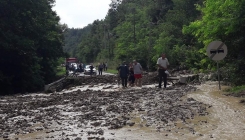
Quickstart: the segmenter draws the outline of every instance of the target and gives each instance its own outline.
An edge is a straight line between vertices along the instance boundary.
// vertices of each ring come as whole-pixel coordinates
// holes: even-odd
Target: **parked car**
[[[90,74],[90,66],[92,65],[86,65],[85,69],[84,70],[84,74]],[[93,73],[92,71],[93,75],[95,75],[97,74],[97,71],[95,67],[93,69]]]

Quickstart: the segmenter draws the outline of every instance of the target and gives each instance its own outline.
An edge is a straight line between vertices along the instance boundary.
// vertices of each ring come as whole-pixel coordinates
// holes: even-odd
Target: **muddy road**
[[[106,84],[86,85],[71,88],[60,92],[46,94],[42,93],[34,94],[7,96],[0,97],[0,139],[17,139],[30,140],[34,139],[71,140],[85,140],[89,139],[94,140],[151,140],[174,139],[232,139],[243,140],[245,136],[245,107],[239,104],[239,99],[222,95],[217,89],[217,83],[207,82],[206,84],[196,85],[181,85],[171,86],[165,90],[155,88],[155,85],[149,85],[142,88],[137,88],[133,87],[125,89],[119,89],[117,84],[111,85]]]
[[[224,96],[222,91],[218,91],[217,89],[218,89],[217,83],[213,82],[208,82],[208,83],[197,86],[197,91],[193,93],[188,95],[187,97],[192,98],[206,104],[208,104],[212,106],[208,118],[209,123],[206,124],[206,125],[199,128],[199,132],[207,134],[203,139],[213,138],[218,139],[224,139],[241,140],[245,139],[245,107],[243,104],[239,103],[241,99],[234,97],[228,96]]]

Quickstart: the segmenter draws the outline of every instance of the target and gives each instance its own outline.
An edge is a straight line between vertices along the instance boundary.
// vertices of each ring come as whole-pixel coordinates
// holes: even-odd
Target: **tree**
[[[186,57],[188,56],[182,53],[176,52],[189,47],[188,45],[193,45],[193,36],[183,34],[182,29],[183,25],[188,25],[190,22],[195,20],[201,14],[196,9],[195,4],[200,2],[203,0],[188,0],[184,1],[178,0],[158,0],[154,1],[144,0],[125,0],[121,1],[112,1],[111,6],[104,20],[100,21],[96,20],[91,25],[91,31],[80,39],[82,40],[79,46],[79,52],[78,57],[82,60],[88,62],[109,60],[120,61],[131,61],[136,58],[144,67],[149,66],[154,70],[156,58],[164,51],[167,53],[172,65],[177,65],[189,62]],[[191,52],[196,52],[199,50],[192,46]],[[200,57],[194,59],[190,58],[191,61],[195,60],[198,61]],[[187,50],[186,53],[190,53]],[[184,56],[184,58],[180,57]]]
[[[43,88],[44,84],[50,81],[55,75],[56,61],[59,57],[63,55],[62,47],[63,33],[61,26],[57,23],[59,23],[59,17],[51,9],[54,2],[53,0],[38,0],[40,1],[24,0],[20,1],[16,0],[1,0],[0,3],[0,66],[1,64],[0,73],[0,83],[4,88],[0,90],[1,94],[13,93],[20,92],[30,92],[39,90]]]
[[[245,41],[244,39],[245,31],[245,25],[243,24],[245,21],[245,12],[244,8],[245,4],[245,1],[220,0],[206,0],[203,6],[198,5],[198,9],[202,12],[202,17],[201,19],[191,23],[189,26],[185,26],[184,31],[185,33],[189,33],[193,35],[197,38],[199,42],[203,43],[205,47],[199,50],[204,53],[207,45],[211,42],[215,40],[219,40],[225,43],[228,47],[229,52],[227,56],[223,62],[221,66],[223,66],[225,70],[223,76],[231,81],[236,85],[244,84],[245,82],[244,78],[245,74],[244,66],[245,62],[244,56],[245,49],[244,45]],[[209,61],[205,61],[203,62],[209,63]],[[229,73],[228,75],[225,73]]]

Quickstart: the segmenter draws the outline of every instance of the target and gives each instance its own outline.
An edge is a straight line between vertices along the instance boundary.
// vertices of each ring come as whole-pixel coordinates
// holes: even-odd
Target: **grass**
[[[245,93],[245,85],[241,85],[243,86],[237,86],[230,88],[224,91],[228,92],[227,95],[229,95],[237,97],[241,97],[240,103],[244,104],[245,106],[245,97],[244,99]]]
[[[241,85],[243,86],[237,86],[227,89],[226,92],[233,93],[237,94],[242,92],[245,91],[245,85]]]
[[[62,76],[66,74],[66,68],[61,66],[59,66],[58,65],[57,70],[56,76]]]
[[[107,69],[106,73],[107,72],[108,73],[117,74],[119,72],[117,70],[111,69]]]

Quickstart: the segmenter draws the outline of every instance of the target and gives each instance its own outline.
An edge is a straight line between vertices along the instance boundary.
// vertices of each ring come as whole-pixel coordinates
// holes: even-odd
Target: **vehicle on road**
[[[66,63],[78,63],[78,59],[76,58],[66,58]]]
[[[84,70],[84,74],[89,74],[90,76],[90,66],[92,65],[86,65],[85,69]],[[95,67],[94,66],[92,74],[95,75],[97,75],[97,71]]]

